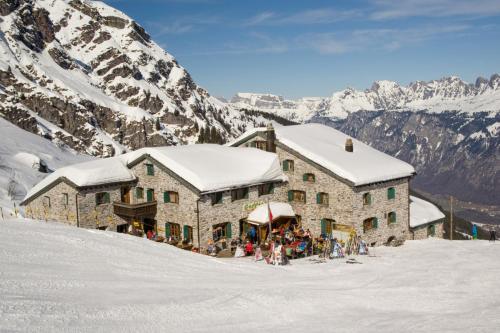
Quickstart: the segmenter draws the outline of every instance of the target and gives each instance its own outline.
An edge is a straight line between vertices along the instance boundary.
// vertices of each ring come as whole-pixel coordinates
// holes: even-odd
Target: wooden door
[[[123,187],[122,190],[121,196],[121,200],[122,202],[130,204],[131,202],[131,188],[129,187]]]

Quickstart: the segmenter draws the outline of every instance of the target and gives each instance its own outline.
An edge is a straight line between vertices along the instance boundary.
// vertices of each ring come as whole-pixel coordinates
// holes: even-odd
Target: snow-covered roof
[[[413,228],[432,222],[439,220],[444,218],[445,216],[436,206],[429,202],[419,198],[410,195],[410,227]]]
[[[275,128],[276,138],[281,143],[341,177],[351,182],[356,186],[393,179],[408,177],[415,173],[415,169],[409,164],[375,149],[360,141],[352,138],[354,151],[349,153],[345,149],[345,143],[349,136],[328,126],[310,123],[302,125],[284,126]],[[228,145],[235,145],[244,141],[259,132],[265,132],[267,128],[255,128],[248,131]]]
[[[282,173],[277,155],[252,148],[241,149],[211,144],[194,145],[148,148],[144,148],[115,157],[76,164],[58,169],[33,187],[27,194],[23,202],[35,195],[54,182],[64,177],[79,187],[92,186],[110,183],[132,181],[136,179],[128,165],[148,155],[195,187],[201,192],[206,192],[272,181],[283,181],[287,179]]]
[[[145,154],[149,154],[153,158],[194,186],[202,192],[213,191],[228,188],[273,181],[282,181],[286,179],[281,170],[278,158],[275,154],[252,148],[240,149],[212,144],[198,144],[172,147],[144,148],[121,156],[130,164]]]
[[[270,202],[269,205],[271,212],[273,216],[273,221],[280,217],[295,217],[295,213],[293,209],[290,204],[286,203],[274,202]],[[254,222],[260,224],[269,223],[268,204],[267,203],[260,205],[253,210],[248,216],[247,220],[250,222]]]

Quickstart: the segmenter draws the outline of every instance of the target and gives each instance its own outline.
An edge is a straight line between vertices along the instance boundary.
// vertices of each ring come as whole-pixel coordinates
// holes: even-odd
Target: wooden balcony
[[[152,201],[150,202],[146,202],[142,203],[132,204],[121,202],[113,202],[114,214],[124,217],[133,218],[139,218],[143,217],[150,218],[154,218],[157,212],[157,201]]]

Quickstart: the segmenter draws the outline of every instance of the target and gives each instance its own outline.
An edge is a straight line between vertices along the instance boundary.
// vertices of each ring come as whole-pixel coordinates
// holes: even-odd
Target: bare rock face
[[[33,11],[33,15],[35,27],[41,34],[42,37],[45,42],[48,43],[52,42],[55,38],[55,34],[53,24],[49,17],[48,11],[44,9],[38,9]]]
[[[19,0],[3,0],[1,1],[0,2],[0,14],[1,16],[5,16],[8,15],[19,7],[21,1]]]

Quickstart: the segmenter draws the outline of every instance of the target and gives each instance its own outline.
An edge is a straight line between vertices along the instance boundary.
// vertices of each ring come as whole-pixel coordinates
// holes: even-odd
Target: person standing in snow
[[[477,239],[477,228],[476,224],[473,224],[472,229],[472,233],[474,241],[475,240]]]
[[[254,226],[252,225],[249,232],[250,236],[250,239],[251,243],[255,243],[256,239],[256,230]]]
[[[496,232],[494,228],[491,228],[490,231],[490,237],[489,241],[491,241],[495,242],[496,240]]]

